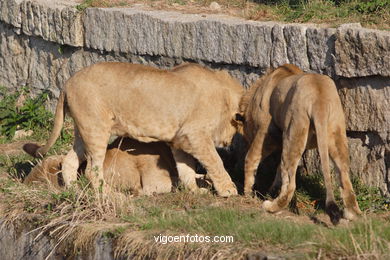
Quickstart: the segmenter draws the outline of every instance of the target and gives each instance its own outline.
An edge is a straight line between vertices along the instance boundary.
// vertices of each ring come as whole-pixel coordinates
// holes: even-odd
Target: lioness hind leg
[[[349,159],[346,136],[341,132],[334,134],[334,139],[330,142],[329,149],[329,153],[335,164],[339,173],[340,177],[341,191],[341,195],[345,209],[344,210],[344,218],[351,220],[355,219],[357,215],[363,214],[362,213],[356,200],[356,196],[353,189],[352,184],[349,177]]]
[[[263,204],[263,208],[270,212],[277,212],[286,207],[290,202],[294,193],[296,186],[296,181],[295,177],[299,161],[302,156],[305,149],[307,140],[309,127],[309,122],[307,118],[304,122],[297,120],[291,122],[288,128],[283,134],[283,147],[280,168],[282,183],[280,194],[272,201],[266,200]]]
[[[199,192],[199,189],[196,182],[195,161],[193,157],[183,151],[176,149],[172,148],[172,152],[176,165],[178,172],[179,178],[184,187],[189,189],[192,192]]]
[[[215,189],[219,195],[223,197],[227,197],[233,195],[237,195],[237,190],[235,185],[232,181],[229,175],[224,168],[223,163],[216,150],[212,141],[211,137],[207,136],[197,136],[195,137],[186,135],[182,137],[174,142],[175,147],[179,148],[188,153],[192,155],[200,161],[206,169],[208,175],[212,181]]]
[[[62,163],[62,173],[64,182],[66,187],[70,187],[71,183],[77,180],[77,171],[80,165],[86,158],[85,159],[85,154],[84,145],[82,140],[76,127],[74,133],[75,138],[73,147],[72,148],[66,155]]]

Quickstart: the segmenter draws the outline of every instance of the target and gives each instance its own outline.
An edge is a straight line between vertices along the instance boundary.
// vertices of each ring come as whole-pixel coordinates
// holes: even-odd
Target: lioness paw
[[[231,184],[226,186],[229,186],[225,188],[225,189],[217,191],[218,195],[222,197],[227,197],[231,196],[238,195],[237,189],[236,188],[234,184],[232,182]]]

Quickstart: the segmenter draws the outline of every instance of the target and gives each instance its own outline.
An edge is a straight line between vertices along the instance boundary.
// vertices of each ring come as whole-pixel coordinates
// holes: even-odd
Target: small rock
[[[31,130],[17,130],[15,133],[14,138],[13,136],[13,140],[20,139],[22,138],[31,136],[33,133],[33,131]]]
[[[216,11],[221,9],[221,6],[216,2],[211,2],[210,6],[209,7],[212,11]]]

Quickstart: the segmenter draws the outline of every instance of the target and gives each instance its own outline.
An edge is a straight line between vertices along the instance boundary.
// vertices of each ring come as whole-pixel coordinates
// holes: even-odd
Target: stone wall
[[[48,0],[25,1],[21,0],[0,0],[0,85],[13,89],[28,85],[34,94],[46,89],[52,93],[53,101],[57,97],[65,80],[76,71],[85,66],[100,61],[125,61],[146,64],[163,68],[169,68],[184,61],[198,62],[210,67],[228,70],[247,87],[270,66],[276,66],[286,63],[293,63],[305,70],[329,75],[336,81],[346,114],[351,158],[351,172],[362,178],[366,183],[380,187],[384,193],[390,194],[390,32],[361,28],[359,24],[348,24],[335,28],[325,28],[315,25],[287,24],[249,21],[220,15],[181,14],[176,12],[158,11],[147,11],[131,8],[113,8],[109,9],[89,8],[82,12],[77,11],[72,1],[58,1],[54,4]],[[318,160],[312,160],[317,155],[308,152],[309,164],[314,166]]]
[[[90,249],[86,252],[81,253],[72,252],[72,247],[66,248],[62,248],[55,239],[38,229],[31,231],[32,227],[24,227],[6,223],[4,219],[0,219],[0,251],[1,259],[14,260],[21,260],[25,259],[32,260],[40,260],[44,259],[49,260],[62,260],[66,259],[83,260],[122,260],[126,258],[122,257],[114,257],[114,251],[112,241],[111,239],[101,237],[97,237],[92,243]]]

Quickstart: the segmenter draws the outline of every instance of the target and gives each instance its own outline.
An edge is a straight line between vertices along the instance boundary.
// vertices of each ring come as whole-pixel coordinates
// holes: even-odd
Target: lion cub
[[[272,201],[267,200],[262,205],[268,212],[276,212],[287,206],[291,200],[296,187],[295,176],[299,161],[305,149],[318,148],[326,187],[326,210],[333,224],[337,224],[342,215],[335,201],[332,186],[329,164],[329,155],[334,161],[340,176],[341,194],[345,208],[344,217],[351,220],[357,215],[361,214],[349,176],[349,158],[344,114],[335,84],[329,77],[317,74],[305,73],[294,65],[286,64],[270,71],[258,80],[243,97],[240,104],[240,111],[243,118],[243,127],[244,135],[250,145],[245,161],[245,185],[244,189],[246,194],[251,192],[256,172],[260,162],[275,150],[282,150],[282,156],[278,171],[281,176],[282,185],[280,193],[277,198]]]
[[[171,192],[172,188],[177,185],[178,175],[170,148],[166,144],[161,142],[147,143],[142,143],[129,138],[117,138],[114,142],[109,145],[106,154],[104,162],[104,178],[106,182],[117,190],[124,191],[129,191],[134,194],[141,195],[150,195],[154,193],[164,193]],[[61,171],[61,165],[65,156],[61,155],[55,155],[46,158],[34,167],[28,176],[24,180],[24,184],[42,183],[46,183],[58,189],[64,186]],[[79,171],[84,171],[85,165],[80,167]]]

